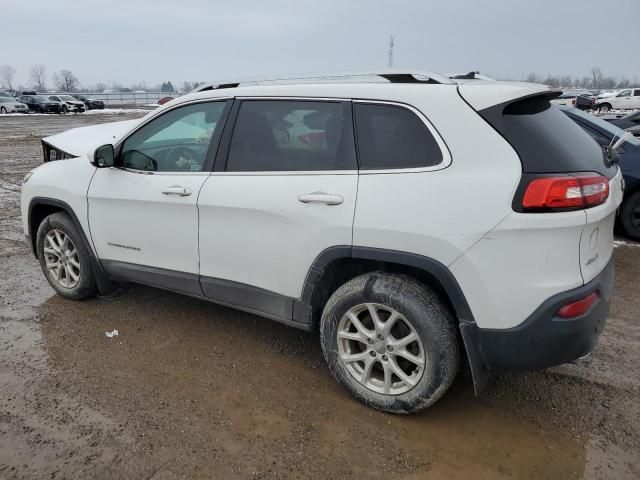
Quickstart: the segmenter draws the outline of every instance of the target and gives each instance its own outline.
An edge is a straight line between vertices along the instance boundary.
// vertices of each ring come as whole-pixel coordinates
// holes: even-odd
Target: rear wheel
[[[640,241],[640,191],[630,196],[622,205],[620,215],[620,219],[623,228],[627,236],[637,241]]]
[[[80,300],[95,296],[98,292],[95,280],[90,263],[90,255],[85,246],[80,233],[69,216],[65,213],[59,212],[50,215],[43,220],[38,229],[36,241],[39,262],[44,273],[51,286],[61,295],[69,299]]]
[[[373,272],[353,279],[342,286],[331,296],[323,312],[320,329],[323,353],[333,375],[359,400],[369,406],[393,413],[407,414],[419,411],[435,403],[448,389],[457,373],[459,362],[459,349],[453,317],[446,306],[432,290],[409,277],[379,272]]]
[[[608,103],[604,103],[600,105],[598,109],[599,111],[604,113],[609,112],[612,108],[610,104]]]

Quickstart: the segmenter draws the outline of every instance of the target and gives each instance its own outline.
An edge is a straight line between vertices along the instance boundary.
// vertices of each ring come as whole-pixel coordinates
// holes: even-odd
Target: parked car
[[[13,113],[28,113],[28,108],[25,104],[20,102],[16,99],[10,96],[6,97],[4,96],[0,96],[0,114]]]
[[[346,76],[265,84],[207,84],[138,120],[78,128],[42,139],[46,159],[73,157],[47,162],[26,175],[22,190],[23,229],[50,285],[63,297],[78,300],[109,292],[117,281],[132,281],[180,292],[251,312],[305,330],[319,332],[322,351],[332,373],[356,398],[373,407],[393,413],[414,413],[435,403],[451,385],[463,358],[468,359],[477,392],[485,386],[488,372],[504,369],[539,369],[571,361],[592,351],[605,325],[613,286],[613,224],[624,193],[621,173],[589,136],[548,100],[555,94],[542,85],[489,81],[458,84],[442,74],[393,70],[378,73],[379,82]],[[276,131],[313,131],[314,141],[304,143]]]
[[[640,137],[640,125],[638,125],[634,127],[627,128],[626,131],[637,137]]]
[[[50,100],[47,96],[43,95],[24,95],[18,98],[21,102],[27,105],[29,111],[32,111],[38,113],[61,113],[62,105],[61,103],[56,101]]]
[[[603,119],[620,128],[624,130],[640,126],[640,111],[637,111],[621,117],[605,118]]]
[[[620,168],[626,185],[623,202],[619,214],[619,223],[626,235],[635,240],[640,241],[640,140],[630,137],[617,150],[616,155],[619,159]],[[607,149],[625,134],[625,131],[614,125],[593,115],[570,108],[563,108],[563,112],[587,132],[598,144]]]
[[[581,110],[587,110],[592,109],[595,101],[591,98],[581,94],[568,92],[570,93],[564,93],[558,97],[551,100],[551,103],[559,105],[572,106]]]
[[[79,94],[75,94],[71,96],[77,100],[82,101],[85,105],[87,110],[96,109],[104,109],[105,105],[103,101],[88,97]]]
[[[57,94],[55,95],[50,95],[48,98],[53,101],[60,102],[61,104],[61,113],[75,112],[80,113],[85,111],[85,106],[84,102],[77,100],[73,96],[65,94]]]
[[[596,101],[595,108],[596,108],[603,112],[607,112],[613,109],[625,110],[626,109],[640,109],[640,88],[635,88],[631,89],[625,89],[612,96],[600,99]]]
[[[161,98],[158,102],[159,105],[163,105],[168,102],[174,99],[176,97],[169,96]]]

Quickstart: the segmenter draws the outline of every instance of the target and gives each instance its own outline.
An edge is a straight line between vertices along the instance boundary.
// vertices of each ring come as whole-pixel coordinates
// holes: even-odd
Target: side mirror
[[[92,163],[95,167],[100,168],[106,168],[111,167],[115,165],[114,153],[114,149],[112,144],[106,144],[101,146],[96,149],[94,154]]]

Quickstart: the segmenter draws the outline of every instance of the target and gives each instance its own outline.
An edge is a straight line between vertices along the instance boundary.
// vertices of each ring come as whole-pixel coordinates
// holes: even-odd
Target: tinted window
[[[612,178],[617,172],[616,167],[609,166],[605,163],[602,149],[577,125],[571,120],[556,106],[549,103],[547,96],[541,95],[512,102],[507,105],[501,104],[478,111],[513,147],[519,155],[524,173],[554,173],[588,171],[594,171]],[[576,115],[581,111],[576,110]]]
[[[256,100],[241,103],[230,146],[227,164],[227,171],[310,171],[356,169],[355,152],[353,141],[349,104],[340,102]]]
[[[129,168],[141,170],[166,172],[189,171],[201,171],[204,164],[209,146],[212,140],[217,143],[222,126],[218,123],[225,108],[226,102],[210,102],[190,105],[174,109],[153,120],[129,137],[124,143],[122,150],[123,166]]]
[[[640,89],[636,89],[638,90],[634,90],[634,96],[640,96]]]
[[[358,149],[358,159],[361,169],[386,169],[427,167],[440,164],[443,159],[442,153],[436,141],[425,124],[414,112],[399,106],[359,103],[354,105],[356,125],[356,134]]]

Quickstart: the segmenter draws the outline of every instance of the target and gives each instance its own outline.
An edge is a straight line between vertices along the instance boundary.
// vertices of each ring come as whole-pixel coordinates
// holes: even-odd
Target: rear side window
[[[607,164],[601,147],[584,131],[570,119],[555,105],[551,105],[547,96],[540,95],[515,101],[506,105],[502,104],[480,111],[481,116],[486,120],[509,142],[519,155],[524,173],[554,173],[594,171],[611,178],[615,176],[616,168]]]
[[[227,171],[301,171],[356,170],[356,164],[351,115],[349,103],[342,102],[282,100],[246,100],[241,103],[230,144],[227,162]]]
[[[391,169],[428,167],[440,164],[443,160],[442,152],[435,139],[424,122],[412,111],[401,106],[377,104],[356,103],[354,106],[359,165],[362,170],[377,169]]]

